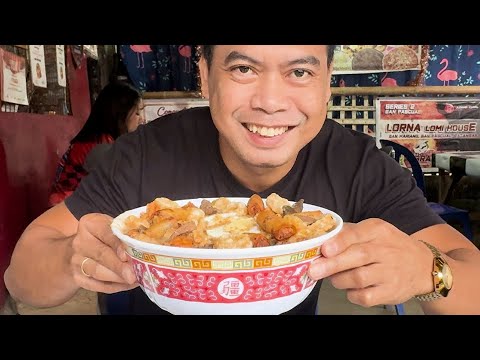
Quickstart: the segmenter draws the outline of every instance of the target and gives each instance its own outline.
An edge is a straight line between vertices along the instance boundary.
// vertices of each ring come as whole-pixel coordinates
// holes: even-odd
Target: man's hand
[[[71,257],[70,263],[74,278],[78,286],[96,292],[113,293],[131,289],[138,286],[132,265],[128,262],[128,258],[121,242],[112,232],[110,226],[112,218],[106,215],[100,214],[89,214],[82,217],[80,220],[77,234],[72,241],[72,249],[73,253]]]
[[[315,280],[330,277],[333,286],[338,289],[346,289],[349,301],[362,306],[369,307],[381,304],[390,305],[402,303],[417,295],[433,291],[433,282],[431,273],[433,268],[433,255],[426,245],[402,232],[392,225],[380,219],[369,219],[356,224],[345,224],[341,232],[336,236],[328,240],[322,245],[321,252],[323,256],[313,262],[309,270],[309,276]]]

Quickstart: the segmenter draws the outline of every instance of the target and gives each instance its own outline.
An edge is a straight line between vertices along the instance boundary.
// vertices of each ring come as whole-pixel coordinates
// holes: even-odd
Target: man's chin
[[[281,167],[288,163],[289,162],[284,160],[278,159],[249,159],[250,161],[247,160],[246,163],[250,166],[261,169],[273,169]]]
[[[272,163],[258,163],[260,164],[255,164],[254,166],[261,169],[272,169],[280,167],[280,166],[284,164]]]

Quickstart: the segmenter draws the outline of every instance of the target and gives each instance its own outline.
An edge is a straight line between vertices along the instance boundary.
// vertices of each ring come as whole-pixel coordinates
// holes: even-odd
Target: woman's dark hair
[[[210,68],[212,62],[213,56],[213,50],[215,45],[202,45],[201,48],[201,52],[205,59],[207,63],[208,68]],[[329,67],[332,61],[333,61],[335,45],[327,45],[327,66]]]
[[[108,84],[100,92],[92,107],[89,117],[80,131],[72,140],[71,142],[95,140],[102,135],[107,134],[111,136],[115,139],[127,132],[127,126],[126,121],[132,110],[138,103],[141,98],[140,92],[134,87],[128,83],[117,81]]]

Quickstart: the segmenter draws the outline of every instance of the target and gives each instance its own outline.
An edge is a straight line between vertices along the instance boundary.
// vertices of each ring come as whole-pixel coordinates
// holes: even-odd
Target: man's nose
[[[269,114],[281,111],[286,111],[289,105],[289,101],[286,87],[280,75],[273,75],[269,75],[259,81],[254,95],[251,100],[251,105],[253,109],[261,110]]]

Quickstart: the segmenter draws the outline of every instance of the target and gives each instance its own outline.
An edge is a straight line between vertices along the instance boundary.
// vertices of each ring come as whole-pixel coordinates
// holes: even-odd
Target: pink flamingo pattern
[[[458,76],[457,72],[453,70],[447,70],[448,65],[449,63],[447,59],[443,58],[440,63],[441,64],[445,64],[443,68],[437,73],[437,78],[441,81],[443,81],[443,86],[449,85],[449,82],[457,80]]]
[[[393,78],[389,78],[387,77],[388,73],[385,73],[385,74],[381,81],[381,86],[398,86],[397,81],[397,80]]]
[[[143,69],[145,67],[143,53],[148,53],[152,52],[150,45],[130,45],[130,49],[137,54],[137,68],[141,68]]]
[[[418,83],[427,86],[453,86],[480,86],[480,45],[428,45],[428,54],[422,51],[422,62],[425,66],[422,73],[415,71],[388,71],[388,75],[384,78],[386,70],[379,74],[375,73],[363,74],[333,74],[331,81],[332,86],[344,87],[387,86],[410,86]],[[388,45],[386,51],[392,47]]]
[[[474,55],[474,50],[472,49],[470,49],[470,45],[468,45],[467,52],[467,56],[470,57]]]
[[[179,54],[183,57],[185,58],[185,67],[184,72],[189,74],[191,71],[191,57],[192,55],[191,46],[187,45],[179,45],[178,50]]]

